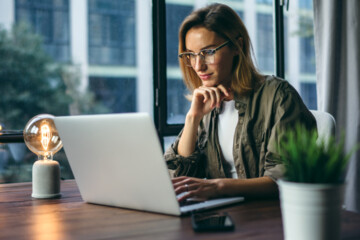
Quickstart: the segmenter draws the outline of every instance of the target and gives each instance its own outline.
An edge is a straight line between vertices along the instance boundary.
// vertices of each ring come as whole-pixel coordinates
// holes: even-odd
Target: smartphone
[[[234,230],[234,224],[231,218],[228,214],[224,212],[225,213],[198,213],[192,214],[191,219],[192,224],[194,231],[198,232],[209,231],[230,231]]]

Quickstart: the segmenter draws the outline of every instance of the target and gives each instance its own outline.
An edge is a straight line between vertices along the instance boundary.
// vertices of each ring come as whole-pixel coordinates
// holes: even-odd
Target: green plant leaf
[[[348,162],[353,152],[360,148],[357,144],[349,153],[345,154],[344,146],[345,146],[344,136],[343,135],[338,143],[333,136],[325,142],[324,140],[318,142],[318,135],[316,131],[309,131],[304,126],[297,124],[294,128],[287,131],[277,148],[280,156],[280,160],[285,168],[284,176],[288,181],[308,183],[340,183],[343,181],[342,177]]]

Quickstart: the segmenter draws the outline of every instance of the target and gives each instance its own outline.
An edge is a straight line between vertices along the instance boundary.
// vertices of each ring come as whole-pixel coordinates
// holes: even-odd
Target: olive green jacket
[[[235,166],[239,179],[254,178],[264,176],[268,176],[275,180],[281,176],[283,171],[281,166],[278,162],[277,145],[281,140],[285,131],[290,128],[295,126],[295,123],[299,122],[305,125],[309,129],[316,129],[316,120],[305,105],[297,92],[288,82],[273,76],[267,76],[265,81],[254,91],[246,96],[234,96],[235,103],[235,107],[238,111],[239,117],[235,132],[233,144],[233,153]],[[184,157],[177,154],[177,148],[182,131],[173,144],[167,150],[164,155],[169,169],[175,170],[174,176],[190,176],[202,178],[225,178],[231,176],[226,176],[223,164],[224,160],[218,138],[217,123],[219,114],[222,109],[215,109],[208,114],[205,115],[199,125],[196,145],[195,150],[191,156]]]

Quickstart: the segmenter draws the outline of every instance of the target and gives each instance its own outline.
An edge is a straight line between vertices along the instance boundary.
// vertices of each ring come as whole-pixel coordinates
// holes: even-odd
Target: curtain
[[[360,104],[359,100],[360,94],[360,34],[359,26],[360,20],[360,0],[347,0],[343,1],[335,0],[314,0],[314,34],[315,44],[316,66],[318,109],[332,114],[336,120],[336,136],[338,137],[345,133],[345,143],[346,151],[352,149],[355,144],[360,141]],[[354,153],[349,163],[346,176],[345,205],[346,210],[360,212],[360,151]]]

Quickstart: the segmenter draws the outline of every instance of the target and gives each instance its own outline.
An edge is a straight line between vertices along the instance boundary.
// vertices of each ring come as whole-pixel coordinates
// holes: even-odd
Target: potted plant
[[[284,139],[278,146],[281,162],[284,167],[284,177],[278,181],[280,196],[283,226],[285,239],[295,240],[299,239],[303,240],[320,239],[328,240],[340,238],[340,221],[344,192],[344,175],[347,163],[353,151],[347,154],[344,153],[344,139],[337,143],[333,137],[325,141],[318,141],[318,136],[316,131],[307,131],[305,127],[299,125],[292,131],[288,131],[285,135]]]

